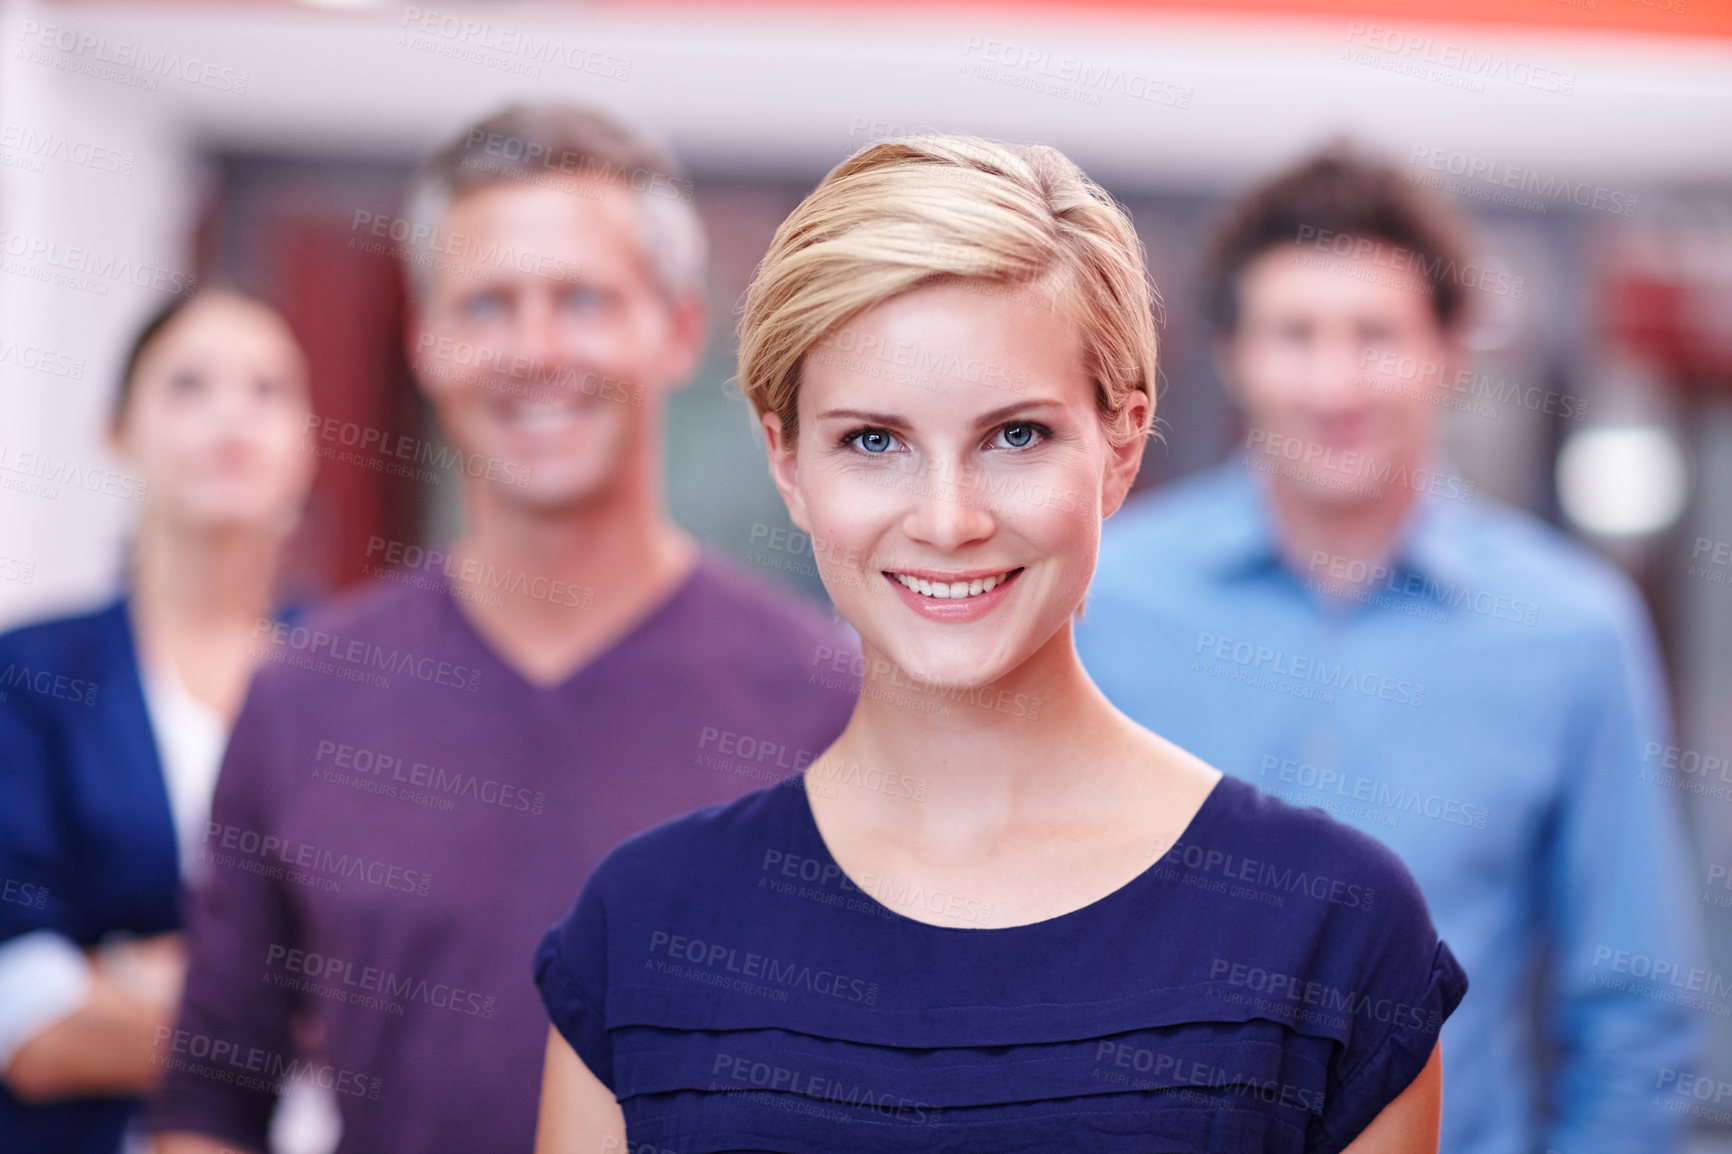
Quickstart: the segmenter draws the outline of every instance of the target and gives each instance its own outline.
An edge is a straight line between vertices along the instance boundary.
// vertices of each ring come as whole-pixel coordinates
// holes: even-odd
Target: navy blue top
[[[807,1154],[853,1151],[1329,1152],[1342,1150],[1421,1070],[1468,980],[1435,931],[1414,881],[1390,850],[1316,810],[1292,807],[1224,775],[1178,842],[1133,881],[1083,908],[1040,922],[996,929],[935,926],[896,913],[847,879],[826,848],[797,779],[659,826],[622,844],[597,868],[570,916],[547,933],[535,960],[535,975],[554,1025],[622,1104],[632,1151],[772,1151]]]
[[[96,946],[113,930],[148,936],[180,929],[180,878],[176,838],[164,777],[145,702],[125,600],[95,612],[34,624],[0,635],[0,899],[0,943],[39,929],[59,933],[82,947]],[[0,1149],[16,1153],[109,1154],[117,1149],[133,1100],[119,1097],[74,1100],[45,1106],[26,1105],[0,1083]]]

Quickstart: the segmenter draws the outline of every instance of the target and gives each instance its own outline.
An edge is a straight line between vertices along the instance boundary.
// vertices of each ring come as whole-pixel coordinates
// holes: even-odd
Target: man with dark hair
[[[1520,293],[1523,284],[1468,260],[1455,217],[1390,168],[1335,147],[1269,182],[1234,206],[1216,243],[1209,287],[1223,381],[1249,426],[1241,458],[1131,505],[1109,524],[1078,647],[1093,677],[1124,712],[1215,765],[1295,804],[1318,806],[1391,845],[1418,878],[1440,931],[1474,984],[1442,1035],[1447,1090],[1441,1149],[1452,1154],[1673,1150],[1682,1125],[1655,1094],[1687,1074],[1697,1055],[1702,1018],[1681,1005],[1708,980],[1689,900],[1685,834],[1672,799],[1639,775],[1645,751],[1666,746],[1666,689],[1640,596],[1618,571],[1533,518],[1490,502],[1451,470],[1439,450],[1438,408],[1463,360],[1460,332],[1473,293]],[[1375,1014],[1336,992],[1323,992],[1330,1005]]]
[[[402,240],[414,307],[407,337],[416,376],[460,462],[465,530],[441,550],[379,539],[373,560],[401,566],[295,629],[260,623],[274,645],[241,713],[221,772],[205,847],[209,878],[188,915],[190,964],[180,1021],[157,1040],[165,1087],[150,1119],[162,1154],[263,1149],[282,1086],[305,1080],[332,1093],[341,1113],[341,1150],[369,1154],[490,1154],[531,1149],[547,1023],[530,976],[535,947],[608,849],[642,828],[794,774],[841,733],[854,699],[809,682],[808,670],[839,644],[821,613],[761,584],[681,532],[662,505],[660,440],[666,398],[692,376],[704,341],[704,238],[683,177],[661,150],[596,113],[564,106],[514,107],[465,131],[417,175],[406,220],[381,222],[380,234]]]

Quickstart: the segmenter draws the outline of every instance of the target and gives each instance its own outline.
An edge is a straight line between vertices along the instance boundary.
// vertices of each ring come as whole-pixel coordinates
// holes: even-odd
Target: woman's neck
[[[250,630],[259,618],[270,615],[276,567],[282,540],[278,534],[252,529],[195,530],[147,520],[135,542],[131,596],[137,612],[170,629],[246,625]]]
[[[237,713],[255,662],[260,625],[271,615],[274,577],[282,536],[255,529],[210,531],[184,528],[147,520],[135,545],[130,614],[140,657],[147,666],[168,666],[193,697],[231,720]]]
[[[977,689],[949,689],[921,684],[869,646],[865,653],[867,675],[858,704],[842,737],[807,774],[817,789],[828,779],[862,786],[850,800],[851,820],[901,827],[928,826],[934,840],[958,844],[989,837],[1034,812],[1046,817],[1069,808],[1090,778],[1122,769],[1122,760],[1102,755],[1125,742],[1128,722],[1105,698],[1083,670],[1068,624],[1031,657],[991,686]],[[872,787],[896,774],[897,789]],[[910,789],[920,804],[909,804]]]

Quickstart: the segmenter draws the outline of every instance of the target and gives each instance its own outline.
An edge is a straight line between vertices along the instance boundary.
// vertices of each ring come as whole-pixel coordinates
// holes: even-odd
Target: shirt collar
[[[1240,453],[1216,470],[1215,482],[1219,487],[1218,515],[1197,544],[1206,563],[1222,576],[1245,575],[1279,565],[1280,559],[1263,480],[1253,470],[1244,454]]]
[[[1470,571],[1468,546],[1470,537],[1462,531],[1462,510],[1457,502],[1427,492],[1421,493],[1410,511],[1402,530],[1396,556],[1397,563],[1419,574],[1449,584],[1465,584]],[[1440,458],[1436,467],[1441,472],[1451,475],[1459,475],[1452,462]]]
[[[1199,545],[1206,562],[1223,577],[1254,574],[1282,567],[1266,488],[1267,478],[1253,470],[1246,455],[1240,452],[1217,470],[1221,513]],[[1462,582],[1468,569],[1466,541],[1460,531],[1461,511],[1444,497],[1421,491],[1400,530],[1394,564],[1404,570],[1443,581]],[[1447,458],[1439,458],[1435,470],[1452,476],[1458,472]]]

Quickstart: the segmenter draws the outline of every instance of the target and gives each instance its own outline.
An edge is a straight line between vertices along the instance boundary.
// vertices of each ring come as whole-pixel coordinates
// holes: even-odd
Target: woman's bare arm
[[[1394,1100],[1388,1104],[1342,1154],[1436,1154],[1438,1149],[1442,1098],[1441,1043],[1435,1046],[1427,1063],[1415,1080]]]
[[[545,1060],[535,1154],[624,1154],[626,1133],[623,1113],[612,1092],[587,1067],[556,1028],[550,1028]]]
[[[160,1081],[162,1069],[155,1047],[159,1029],[173,1024],[186,962],[178,933],[86,951],[90,962],[86,1002],[23,1043],[0,1073],[0,1079],[23,1101],[39,1104],[90,1096],[150,1093]]]
[[[129,997],[107,977],[96,971],[91,978],[88,998],[77,1010],[40,1031],[20,1047],[0,1076],[22,1101],[39,1104],[95,1095],[144,1094],[156,1088],[163,1070],[155,1060],[153,1045],[157,1029],[173,1022],[173,1009],[147,1005]]]

